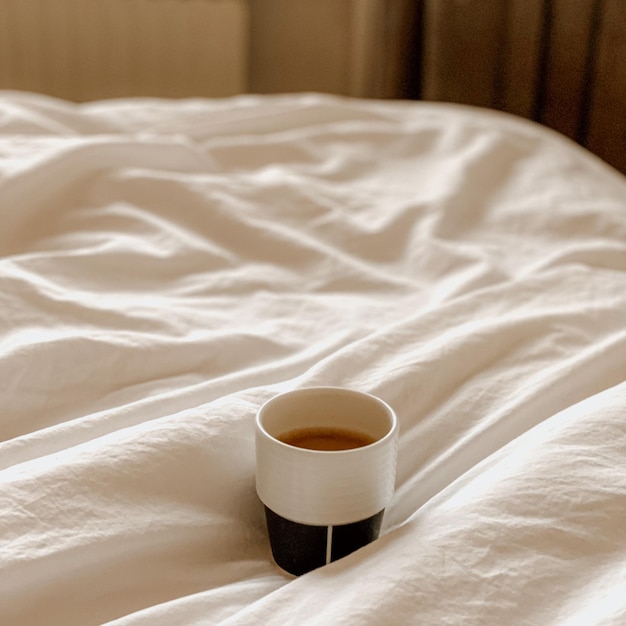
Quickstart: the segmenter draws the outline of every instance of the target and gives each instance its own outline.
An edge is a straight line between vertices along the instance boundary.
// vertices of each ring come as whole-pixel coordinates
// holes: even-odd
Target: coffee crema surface
[[[367,434],[356,431],[338,428],[328,427],[307,427],[292,430],[280,435],[278,439],[282,442],[292,446],[307,449],[323,451],[336,451],[353,449],[363,447],[374,443],[376,439]]]

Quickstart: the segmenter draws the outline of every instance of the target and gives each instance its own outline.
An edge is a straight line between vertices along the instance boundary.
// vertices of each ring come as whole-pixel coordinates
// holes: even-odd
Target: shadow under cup
[[[278,565],[291,574],[299,575],[345,556],[376,539],[379,534],[385,509],[392,497],[395,485],[398,427],[395,413],[385,402],[370,394],[337,387],[311,387],[283,393],[271,399],[260,408],[256,421],[256,482],[258,494],[265,507],[268,531],[273,557]],[[337,429],[361,434],[373,442],[355,448],[335,450],[321,450],[291,445],[280,440],[286,433],[310,428],[317,429]]]

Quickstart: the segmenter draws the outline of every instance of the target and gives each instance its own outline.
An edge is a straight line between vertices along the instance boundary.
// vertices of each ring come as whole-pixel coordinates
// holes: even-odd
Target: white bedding
[[[0,625],[372,624],[519,625],[626,624],[626,183],[623,177],[575,145],[539,125],[492,112],[440,104],[360,101],[310,94],[203,101],[111,101],[78,106],[30,94],[4,91],[0,103]],[[395,407],[401,427],[397,489],[378,542],[296,580],[273,565],[254,481],[253,418],[260,404],[279,391],[308,385],[340,385],[375,393]]]

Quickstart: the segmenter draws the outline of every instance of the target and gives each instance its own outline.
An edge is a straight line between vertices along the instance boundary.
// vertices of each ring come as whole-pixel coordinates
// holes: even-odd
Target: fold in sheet
[[[543,127],[495,112],[443,104],[364,101],[311,94],[186,101],[132,100],[75,105],[32,94],[5,92],[0,101],[0,622],[8,624],[402,624],[621,624],[626,607],[621,591],[626,580],[626,493],[624,413],[626,402],[626,183],[623,177],[577,146]],[[295,580],[273,565],[254,483],[253,418],[259,405],[277,392],[307,385],[341,385],[377,394],[397,410],[401,431],[397,487],[379,542]]]

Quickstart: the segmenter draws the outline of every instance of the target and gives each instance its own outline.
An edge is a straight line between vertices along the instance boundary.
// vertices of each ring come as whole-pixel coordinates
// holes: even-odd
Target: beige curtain
[[[84,100],[123,96],[159,96],[174,97],[194,95],[221,96],[242,92],[247,87],[247,64],[248,8],[246,0],[0,0],[0,88],[37,91],[72,100]]]

